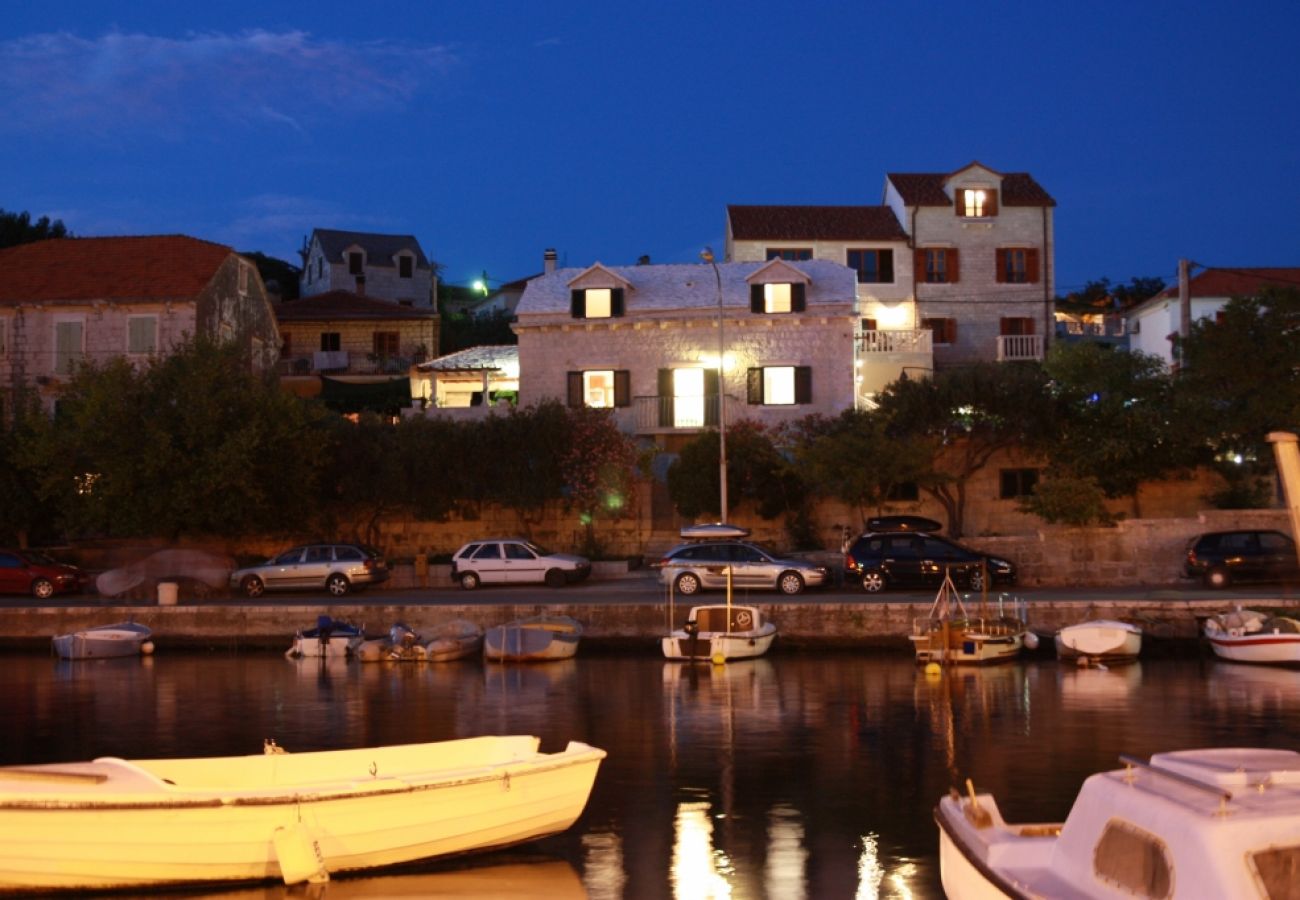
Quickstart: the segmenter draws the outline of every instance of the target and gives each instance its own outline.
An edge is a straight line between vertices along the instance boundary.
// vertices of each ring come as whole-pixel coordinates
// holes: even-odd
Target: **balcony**
[[[933,332],[929,329],[885,330],[862,331],[858,337],[858,350],[861,355],[899,353],[931,355],[933,345],[932,340]]]
[[[654,433],[682,433],[695,432],[718,427],[718,396],[703,397],[642,396],[633,398],[634,432],[639,434]],[[735,398],[727,395],[726,418],[728,423],[735,422],[742,412]]]
[[[997,337],[997,361],[1001,362],[1024,361],[1041,361],[1043,357],[1043,337],[1039,335],[1002,335]]]
[[[412,359],[404,357],[377,357],[372,354],[352,354],[347,351],[318,351],[312,352],[278,360],[278,374],[286,375],[403,375],[408,373],[413,363]]]
[[[856,335],[855,392],[860,406],[866,399],[884,390],[886,386],[907,374],[927,372],[933,370],[933,332],[929,329],[908,329],[904,330],[865,330]]]

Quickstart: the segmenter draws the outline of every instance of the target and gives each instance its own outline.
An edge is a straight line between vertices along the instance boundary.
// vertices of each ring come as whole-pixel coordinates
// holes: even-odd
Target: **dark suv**
[[[1235,581],[1277,581],[1300,580],[1300,569],[1293,540],[1284,533],[1273,530],[1241,530],[1205,533],[1190,540],[1187,545],[1184,572],[1188,577],[1201,579],[1207,587],[1223,588]]]
[[[984,589],[986,571],[993,584],[1013,584],[1016,578],[1015,568],[1011,561],[982,554],[940,537],[915,531],[891,531],[887,532],[868,532],[859,537],[845,553],[846,580],[859,580],[866,592],[875,593],[891,587],[938,587],[943,581],[945,571],[949,572],[957,585],[977,591]]]

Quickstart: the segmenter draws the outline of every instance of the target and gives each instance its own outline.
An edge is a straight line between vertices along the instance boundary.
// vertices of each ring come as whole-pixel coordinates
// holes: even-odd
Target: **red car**
[[[84,589],[88,580],[86,574],[77,567],[60,563],[37,551],[27,550],[0,550],[0,594],[30,594],[39,599],[47,599],[59,593],[77,593]]]

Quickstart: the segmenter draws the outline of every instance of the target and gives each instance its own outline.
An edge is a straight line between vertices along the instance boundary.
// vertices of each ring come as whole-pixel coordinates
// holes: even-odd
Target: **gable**
[[[811,279],[806,273],[789,262],[778,258],[769,261],[744,278],[750,284],[792,283],[805,284],[811,283]]]
[[[631,282],[598,262],[569,280],[568,285],[571,290],[599,289],[603,288],[614,289],[629,289],[633,287]]]

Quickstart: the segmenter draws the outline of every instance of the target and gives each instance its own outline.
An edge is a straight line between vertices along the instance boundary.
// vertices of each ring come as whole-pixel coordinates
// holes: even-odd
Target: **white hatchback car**
[[[591,573],[591,563],[584,557],[567,554],[552,553],[525,539],[519,538],[492,538],[465,544],[452,557],[452,579],[468,591],[477,588],[480,583],[543,583],[550,587],[557,587],[585,579]]]

